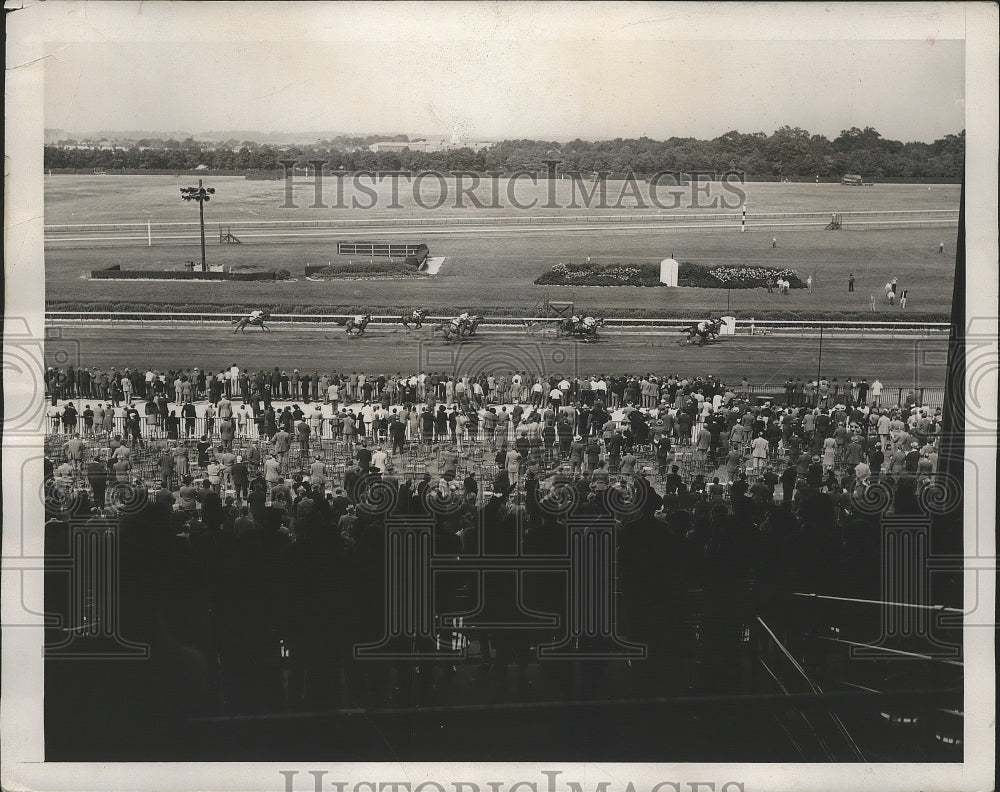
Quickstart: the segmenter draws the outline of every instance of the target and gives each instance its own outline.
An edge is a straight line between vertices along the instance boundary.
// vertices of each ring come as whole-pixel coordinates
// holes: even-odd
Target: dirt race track
[[[519,370],[566,375],[600,373],[674,373],[691,376],[712,374],[732,384],[745,376],[752,384],[781,386],[787,377],[815,378],[818,366],[819,338],[787,335],[725,337],[705,347],[679,346],[676,332],[641,333],[625,330],[605,330],[597,343],[553,339],[541,333],[485,327],[470,341],[449,344],[428,328],[410,332],[399,327],[370,327],[362,338],[348,339],[342,327],[314,328],[278,326],[270,333],[252,330],[236,336],[228,325],[178,326],[158,325],[64,325],[50,329],[45,352],[47,365],[150,367],[158,370],[203,367],[214,371],[234,364],[250,369],[279,367],[284,370],[394,372],[504,373]],[[886,386],[942,388],[945,380],[947,338],[865,338],[825,335],[822,348],[822,375],[829,377],[879,378]]]

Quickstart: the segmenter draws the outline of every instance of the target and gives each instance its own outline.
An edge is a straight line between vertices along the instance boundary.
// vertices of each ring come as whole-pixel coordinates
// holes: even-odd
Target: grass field
[[[514,182],[513,196],[522,206],[537,202],[531,209],[518,209],[510,199],[507,179],[498,180],[495,191],[492,183],[484,182],[472,193],[485,208],[475,208],[470,195],[457,200],[458,186],[452,179],[443,187],[435,178],[423,179],[416,188],[425,204],[432,205],[443,193],[448,199],[439,209],[429,210],[416,205],[413,185],[400,177],[395,208],[389,179],[372,186],[367,179],[358,190],[345,183],[342,203],[350,206],[354,197],[363,205],[375,202],[373,209],[337,208],[336,178],[323,180],[323,200],[330,207],[312,209],[315,193],[313,180],[299,176],[293,188],[293,201],[299,209],[281,209],[286,200],[285,181],[248,180],[238,177],[209,177],[205,183],[217,190],[206,209],[206,223],[214,226],[220,223],[251,220],[323,220],[434,215],[464,217],[476,215],[559,215],[739,212],[742,202],[734,192],[714,185],[708,195],[693,195],[691,189],[661,185],[655,192],[664,208],[652,204],[646,184],[638,184],[645,208],[627,196],[619,203],[625,181],[608,181],[605,209],[598,206],[596,196],[590,208],[570,180],[555,181],[555,208],[547,208],[549,184],[543,181],[535,185],[523,178]],[[45,224],[197,221],[197,208],[180,198],[179,187],[197,183],[197,174],[178,176],[50,176],[45,178]],[[877,185],[867,188],[845,187],[837,184],[749,183],[742,185],[749,212],[838,212],[893,210],[958,209],[960,193],[959,185]],[[679,192],[676,209],[668,193]],[[367,190],[374,190],[379,198],[371,199]],[[501,208],[488,208],[496,202]]]
[[[544,299],[573,299],[580,309],[596,313],[641,308],[668,316],[691,310],[731,310],[744,315],[777,310],[798,312],[807,317],[823,312],[869,312],[869,294],[875,293],[878,317],[915,319],[949,312],[956,229],[923,229],[867,231],[804,229],[776,232],[779,247],[771,249],[772,233],[603,227],[586,230],[534,230],[504,227],[464,233],[457,229],[416,230],[404,241],[427,242],[433,255],[447,258],[438,276],[418,280],[306,282],[303,267],[335,260],[337,232],[323,237],[290,237],[283,240],[248,240],[240,245],[218,245],[217,224],[237,220],[364,219],[426,215],[401,183],[398,210],[384,208],[391,203],[386,183],[379,207],[371,210],[279,209],[285,198],[283,183],[220,177],[209,180],[218,192],[205,211],[211,263],[287,268],[299,281],[279,284],[87,281],[89,271],[118,263],[124,268],[174,269],[200,256],[198,243],[46,246],[46,296],[50,304],[104,301],[231,305],[326,305],[332,310],[363,305],[375,309],[419,305],[443,312],[464,309],[529,313]],[[590,258],[601,263],[656,262],[670,256],[697,264],[758,264],[787,267],[814,281],[812,292],[800,290],[786,296],[760,290],[684,289],[617,287],[541,287],[532,281],[555,263]],[[191,180],[186,177],[55,176],[46,178],[46,223],[181,222],[197,220],[197,209],[181,200],[177,187]],[[938,209],[956,209],[959,191],[951,186],[883,185],[863,189],[821,184],[746,184],[748,212],[815,212]],[[885,304],[882,286],[893,276],[910,292],[906,311]],[[655,214],[655,210],[618,208],[533,210],[527,214]],[[497,210],[439,209],[433,215],[473,217],[478,212],[517,216],[515,207]],[[295,187],[295,201],[304,208],[314,199],[311,183]],[[556,203],[564,207],[571,201],[569,182],[556,182]],[[402,236],[350,231],[342,237],[403,240]],[[530,186],[519,183],[518,201],[531,201]],[[734,210],[689,207],[675,210],[692,213]],[[855,293],[846,291],[850,272],[856,276]],[[546,185],[540,184],[533,194],[544,202]],[[331,182],[325,200],[337,199]],[[937,253],[942,240],[948,253]]]

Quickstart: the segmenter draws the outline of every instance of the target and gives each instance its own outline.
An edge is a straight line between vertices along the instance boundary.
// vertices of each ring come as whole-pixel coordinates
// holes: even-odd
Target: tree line
[[[411,142],[404,136],[344,136],[305,145],[280,146],[233,140],[213,144],[194,140],[142,140],[121,148],[80,148],[71,140],[44,147],[45,169],[190,170],[203,165],[211,170],[280,171],[282,160],[324,160],[327,171],[417,171],[428,170],[510,174],[518,170],[545,171],[547,160],[558,160],[560,173],[652,174],[663,171],[738,171],[755,177],[828,179],[851,173],[873,178],[961,178],[964,169],[965,131],[930,142],[904,142],[887,139],[871,127],[846,129],[832,140],[796,127],[783,126],[772,134],[731,131],[710,140],[673,137],[663,141],[649,138],[559,142],[524,139],[499,141],[481,150],[453,148],[438,151],[398,150],[371,152],[369,144],[382,141]]]

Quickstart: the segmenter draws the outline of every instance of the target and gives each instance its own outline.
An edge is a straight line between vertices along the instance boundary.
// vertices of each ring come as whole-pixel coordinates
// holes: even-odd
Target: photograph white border
[[[332,16],[350,13],[352,40],[371,38],[391,49],[391,41],[432,31],[439,40],[465,40],[473,29],[487,38],[529,40],[694,40],[713,41],[963,39],[966,43],[966,170],[967,316],[979,323],[975,332],[995,339],[997,326],[998,6],[988,3],[845,4],[739,3],[426,3],[416,4],[368,3],[287,3],[51,2],[8,3],[7,34],[5,117],[5,286],[4,389],[8,406],[38,395],[42,369],[8,367],[7,359],[35,360],[27,350],[44,338],[43,182],[44,60],[59,57],[57,42],[173,41],[210,46],[213,40],[267,40],[292,44],[303,40],[334,41],[346,34]],[[40,491],[41,481],[41,437],[3,435],[3,460],[2,695],[0,706],[2,786],[5,790],[283,790],[282,770],[328,770],[327,780],[384,782],[532,780],[545,790],[544,770],[562,770],[563,777],[594,785],[606,779],[616,791],[632,781],[639,792],[663,781],[742,782],[746,790],[793,789],[801,792],[992,789],[995,752],[994,665],[995,539],[995,449],[970,447],[967,456],[980,473],[978,503],[966,502],[966,524],[986,528],[988,535],[967,536],[967,554],[984,570],[967,572],[966,602],[977,604],[965,631],[965,764],[853,765],[633,764],[342,764],[323,762],[240,764],[44,763],[43,754],[41,627],[27,614],[41,599],[42,526],[45,519],[40,500],[19,495]],[[966,372],[979,405],[997,404],[996,371]]]

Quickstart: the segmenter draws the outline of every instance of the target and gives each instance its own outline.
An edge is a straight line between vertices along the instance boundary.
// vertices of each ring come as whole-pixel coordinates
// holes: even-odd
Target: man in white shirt
[[[870,389],[871,400],[873,405],[878,406],[880,405],[880,399],[883,388],[883,384],[876,378],[872,383]]]
[[[370,402],[366,402],[360,410],[360,414],[363,420],[364,424],[363,432],[365,436],[375,437],[375,431],[374,423],[375,417],[375,410]]]
[[[371,466],[383,472],[387,470],[388,456],[382,446],[378,446],[372,454],[371,461]]]
[[[240,371],[237,365],[234,363],[230,368],[228,374],[226,386],[226,395],[231,398],[238,392],[238,384]]]
[[[539,380],[532,384],[531,393],[531,407],[538,407],[542,406],[544,392],[542,384]]]
[[[751,443],[751,454],[754,472],[763,469],[765,461],[767,457],[769,443],[763,435],[758,435]]]

